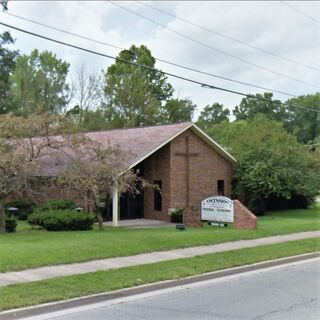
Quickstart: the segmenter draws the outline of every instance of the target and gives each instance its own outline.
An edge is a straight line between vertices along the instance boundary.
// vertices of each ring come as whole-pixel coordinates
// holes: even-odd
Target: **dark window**
[[[154,210],[159,211],[163,210],[162,209],[162,197],[161,193],[162,189],[162,182],[160,181],[154,181],[154,185],[156,186],[154,190]]]
[[[217,189],[218,195],[224,196],[224,180],[218,180],[217,183]]]

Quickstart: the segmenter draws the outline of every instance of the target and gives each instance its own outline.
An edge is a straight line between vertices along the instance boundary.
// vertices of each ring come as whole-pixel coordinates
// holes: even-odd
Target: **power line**
[[[190,67],[179,64],[166,60],[160,58],[154,57],[157,61],[170,65],[190,71],[202,74],[208,76],[244,85],[277,93],[292,97],[298,97],[290,93],[285,92],[249,83],[214,74]],[[119,46],[104,42],[94,39],[81,35],[65,30],[44,24],[40,22],[30,19],[26,18],[10,13],[5,12],[7,15],[29,22],[57,31],[70,35],[89,41],[104,45],[110,47],[122,50],[130,51],[130,50],[123,48]]]
[[[160,72],[165,75],[169,76],[192,83],[199,85],[205,88],[214,89],[225,92],[231,93],[250,98],[257,100],[266,101],[275,104],[279,104],[291,108],[298,108],[318,113],[320,113],[320,110],[313,109],[300,106],[283,103],[280,101],[273,101],[262,97],[258,97],[248,94],[237,91],[216,86],[195,80],[165,71],[160,71],[152,67],[123,59],[89,49],[78,46],[58,40],[45,36],[29,31],[20,28],[1,22],[0,21],[0,25],[31,35],[37,37],[66,46],[83,51],[89,53],[104,57],[117,61],[135,66],[141,68],[156,72]]]
[[[249,65],[271,73],[288,79],[294,81],[308,85],[318,89],[320,87],[314,84],[286,75],[259,65],[251,62],[247,60],[224,51],[206,44],[193,38],[186,35],[158,22],[128,8],[122,6],[112,1],[108,1],[111,3],[115,6],[116,6],[124,10],[151,22],[154,24],[158,25],[182,37],[209,49],[218,52],[222,54],[233,58]]]
[[[318,24],[320,24],[320,21],[311,16],[308,15],[302,11],[291,5],[287,2],[283,1],[278,1],[280,2],[284,5],[285,5],[295,11],[299,13],[307,18],[312,21]]]
[[[281,55],[271,51],[258,47],[237,39],[219,32],[208,28],[185,19],[158,8],[144,2],[140,1],[135,1],[145,6],[169,16],[188,24],[196,27],[213,34],[232,41],[240,44],[249,48],[257,50],[261,52],[281,59],[292,63],[298,65],[300,65],[313,70],[320,71],[320,68],[303,63]]]

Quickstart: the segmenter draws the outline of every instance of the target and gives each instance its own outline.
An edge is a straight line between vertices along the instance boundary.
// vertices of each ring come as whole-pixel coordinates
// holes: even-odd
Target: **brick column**
[[[238,200],[234,200],[233,202],[234,206],[234,227],[237,229],[257,229],[257,219],[255,215],[246,207]]]
[[[183,222],[185,226],[190,227],[202,227],[203,225],[201,220],[200,211],[200,207],[198,206],[188,206],[190,207],[186,207],[183,212]]]

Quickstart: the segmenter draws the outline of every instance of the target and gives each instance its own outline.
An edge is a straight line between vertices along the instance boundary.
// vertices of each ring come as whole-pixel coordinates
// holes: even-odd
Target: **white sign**
[[[226,222],[233,223],[234,219],[233,201],[231,199],[221,196],[214,196],[216,197],[211,197],[204,199],[201,203],[201,219],[203,220],[219,222]]]

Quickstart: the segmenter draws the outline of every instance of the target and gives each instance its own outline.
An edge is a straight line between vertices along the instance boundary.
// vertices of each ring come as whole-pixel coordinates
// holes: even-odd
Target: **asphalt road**
[[[55,320],[81,320],[88,319],[93,320],[108,319],[117,320],[124,319],[128,320],[143,319],[153,320],[164,319],[187,319],[248,320],[252,319],[257,320],[320,320],[320,260],[316,259],[292,264],[209,281],[185,287],[172,289],[163,292],[148,294],[121,302],[110,302],[104,306],[79,312],[75,309],[72,314],[45,318]]]

